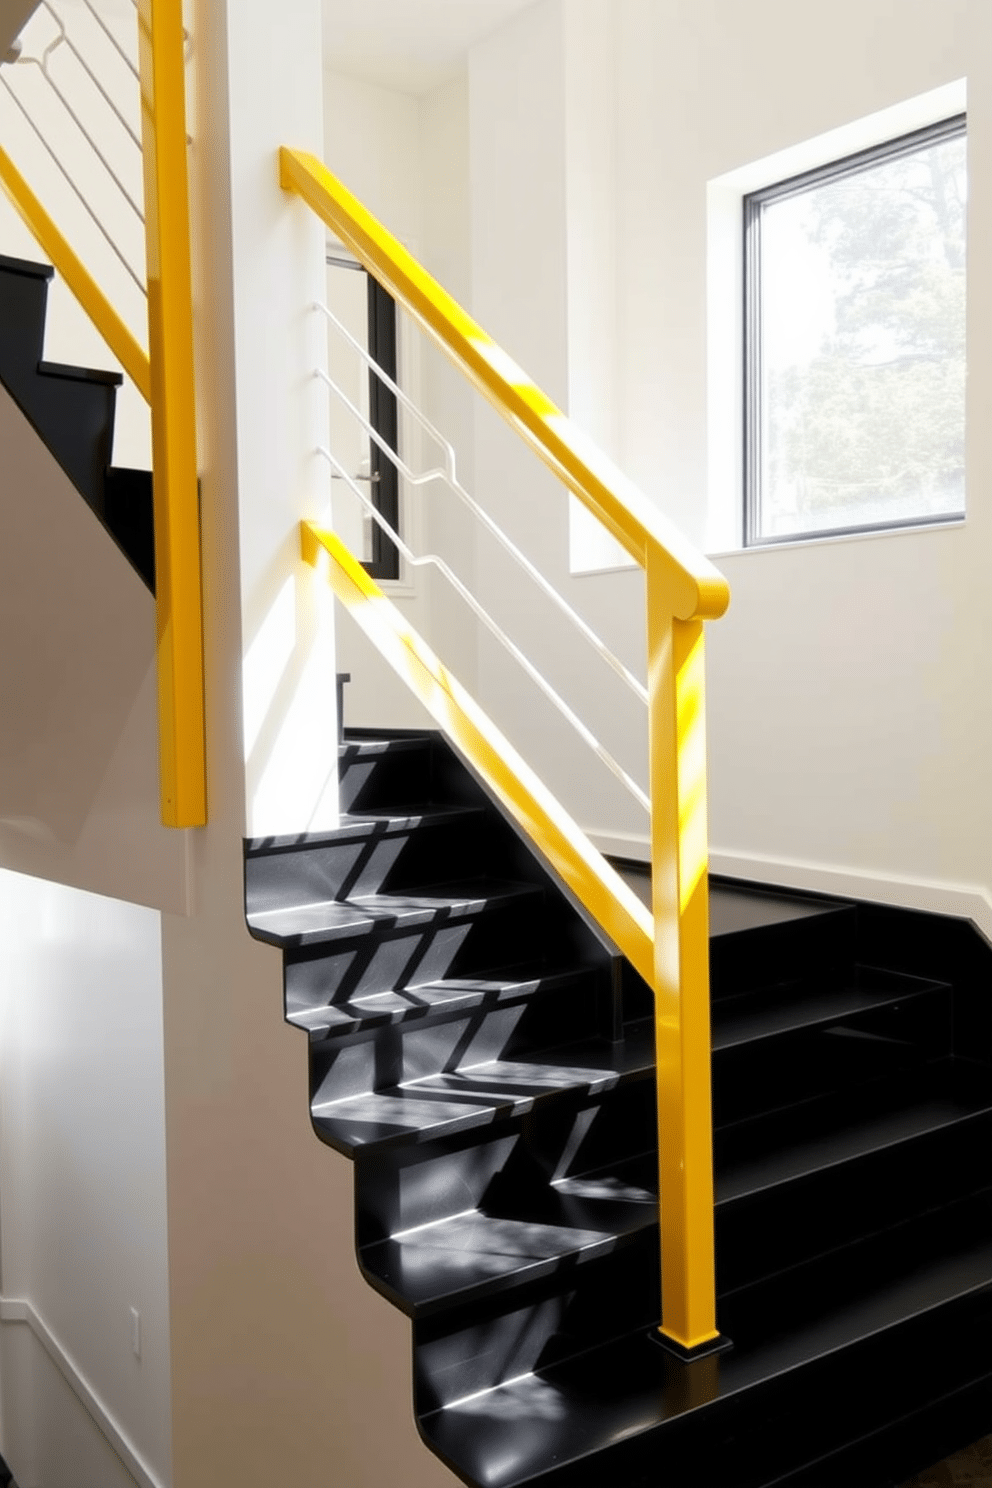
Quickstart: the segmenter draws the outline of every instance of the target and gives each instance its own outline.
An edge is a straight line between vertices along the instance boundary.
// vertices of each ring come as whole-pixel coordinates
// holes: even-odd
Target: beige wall
[[[186,904],[186,833],[166,831],[160,824],[157,755],[154,600],[5,390],[0,387],[0,445],[4,453],[0,484],[0,671],[4,707],[0,711],[0,866],[138,903],[181,912]]]

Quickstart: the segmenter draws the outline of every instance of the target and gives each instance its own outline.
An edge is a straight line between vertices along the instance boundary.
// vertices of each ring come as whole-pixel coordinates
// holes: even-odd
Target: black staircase
[[[52,364],[42,359],[48,287],[54,271],[49,266],[0,255],[0,380],[78,490],[153,593],[155,588],[152,477],[149,472],[111,466],[116,390],[122,381],[120,374]]]
[[[415,1413],[425,1442],[466,1482],[485,1488],[658,1488],[822,1488],[890,1486],[992,1428],[992,951],[964,921],[715,884],[710,895],[719,1324],[734,1349],[685,1366],[660,1347],[653,1047],[649,990],[564,893],[439,735],[348,733],[340,751],[344,822],[337,832],[246,844],[246,905],[252,934],[284,949],[286,1017],[309,1036],[311,1110],[317,1135],[355,1161],[357,1257],[365,1278],[413,1321]]]

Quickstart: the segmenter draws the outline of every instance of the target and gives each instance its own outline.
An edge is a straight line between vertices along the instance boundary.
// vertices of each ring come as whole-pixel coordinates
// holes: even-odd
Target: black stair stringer
[[[710,886],[718,1323],[734,1349],[687,1366],[661,1349],[656,1107],[650,993],[530,849],[465,763],[434,733],[348,732],[339,752],[343,822],[335,832],[246,843],[246,912],[252,934],[283,949],[286,1018],[308,1035],[311,1115],[316,1135],[355,1162],[356,1254],[364,1278],[412,1320],[414,1410],[422,1438],[462,1481],[480,1488],[787,1488],[844,1481],[866,1488],[892,1484],[992,1427],[987,1340],[992,1307],[992,949],[956,921],[718,883]]]
[[[118,468],[111,465],[117,389],[123,380],[120,374],[46,362],[42,358],[48,287],[54,272],[50,266],[0,255],[0,381],[86,502],[153,593],[155,588],[152,480],[150,472]]]

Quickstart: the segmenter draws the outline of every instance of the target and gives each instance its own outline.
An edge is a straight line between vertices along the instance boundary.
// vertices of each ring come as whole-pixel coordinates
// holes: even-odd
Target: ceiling
[[[324,62],[329,69],[408,93],[422,94],[453,76],[471,46],[535,0],[323,0]]]

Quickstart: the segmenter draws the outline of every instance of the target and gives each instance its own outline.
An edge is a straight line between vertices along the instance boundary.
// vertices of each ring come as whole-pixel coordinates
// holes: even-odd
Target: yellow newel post
[[[686,1354],[720,1342],[716,1325],[710,1043],[706,772],[703,621],[673,619],[664,572],[651,553],[647,564],[650,766],[653,907],[655,930],[655,993],[662,1274],[662,1338]]]
[[[152,434],[154,477],[161,806],[164,825],[176,827],[203,825],[206,820],[203,660],[199,509],[194,388],[194,367],[185,102],[184,41],[181,0],[138,0],[146,227]]]

